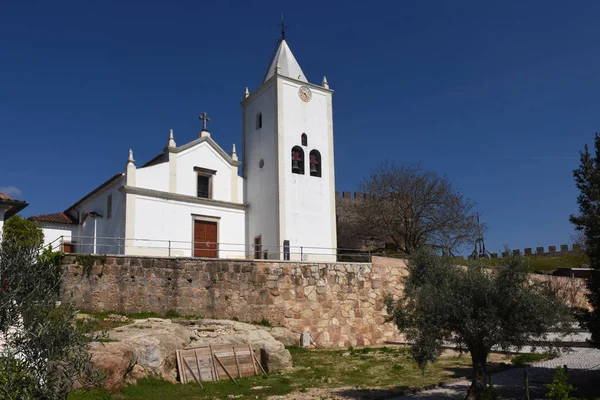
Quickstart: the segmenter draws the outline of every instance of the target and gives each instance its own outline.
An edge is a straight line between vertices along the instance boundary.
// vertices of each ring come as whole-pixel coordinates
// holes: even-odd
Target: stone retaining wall
[[[388,340],[398,340],[398,332],[392,323],[385,322],[386,313],[383,301],[386,295],[398,296],[402,290],[401,277],[407,273],[405,261],[374,257],[373,263],[340,263],[324,264],[297,262],[269,262],[238,260],[209,260],[178,258],[157,258],[133,256],[108,256],[104,265],[96,265],[86,272],[73,255],[63,258],[64,276],[62,294],[64,300],[73,299],[79,308],[89,311],[104,312],[113,311],[126,313],[149,312],[165,313],[171,309],[182,315],[201,315],[206,317],[236,319],[248,322],[267,320],[276,325],[284,326],[299,334],[307,330],[318,345],[333,347],[359,346],[383,343]]]

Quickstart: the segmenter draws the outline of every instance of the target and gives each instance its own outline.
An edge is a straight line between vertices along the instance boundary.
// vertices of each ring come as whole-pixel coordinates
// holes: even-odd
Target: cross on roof
[[[203,131],[207,131],[207,122],[210,121],[210,118],[208,117],[206,112],[202,112],[204,113],[200,116],[199,117],[200,120],[203,120]]]
[[[282,40],[285,40],[285,30],[284,19],[283,12],[281,15],[281,30]]]

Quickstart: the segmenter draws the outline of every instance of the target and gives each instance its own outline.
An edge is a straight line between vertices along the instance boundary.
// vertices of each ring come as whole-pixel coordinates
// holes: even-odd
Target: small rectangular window
[[[106,218],[109,219],[111,218],[112,214],[112,194],[107,197],[106,214]]]
[[[262,113],[258,113],[256,116],[256,128],[257,130],[261,128],[262,128]]]
[[[257,236],[254,240],[254,258],[257,259],[261,259],[262,257],[262,240],[261,236]]]
[[[211,176],[204,175],[198,174],[197,181],[197,196],[200,198],[211,198]]]
[[[284,260],[290,260],[290,241],[288,240],[284,240],[283,244]]]

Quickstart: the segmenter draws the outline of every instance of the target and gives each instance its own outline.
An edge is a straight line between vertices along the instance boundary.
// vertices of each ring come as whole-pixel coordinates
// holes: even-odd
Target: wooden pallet
[[[234,383],[236,378],[255,375],[261,372],[266,373],[256,357],[252,348],[250,345],[220,345],[218,346],[206,346],[177,350],[177,358],[179,375],[181,383],[186,383],[194,381],[202,386],[202,381],[215,381],[223,379],[231,379]]]

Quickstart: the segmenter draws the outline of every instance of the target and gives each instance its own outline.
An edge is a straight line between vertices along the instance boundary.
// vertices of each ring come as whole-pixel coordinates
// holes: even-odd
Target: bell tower
[[[332,106],[332,92],[325,77],[321,85],[311,84],[307,79],[287,44],[282,25],[282,36],[270,61],[266,74],[260,87],[251,93],[246,89],[242,103],[243,137],[243,175],[245,179],[245,202],[248,206],[246,226],[246,243],[251,248],[248,255],[257,258],[332,262],[336,260],[337,239],[336,234],[335,187]]]

